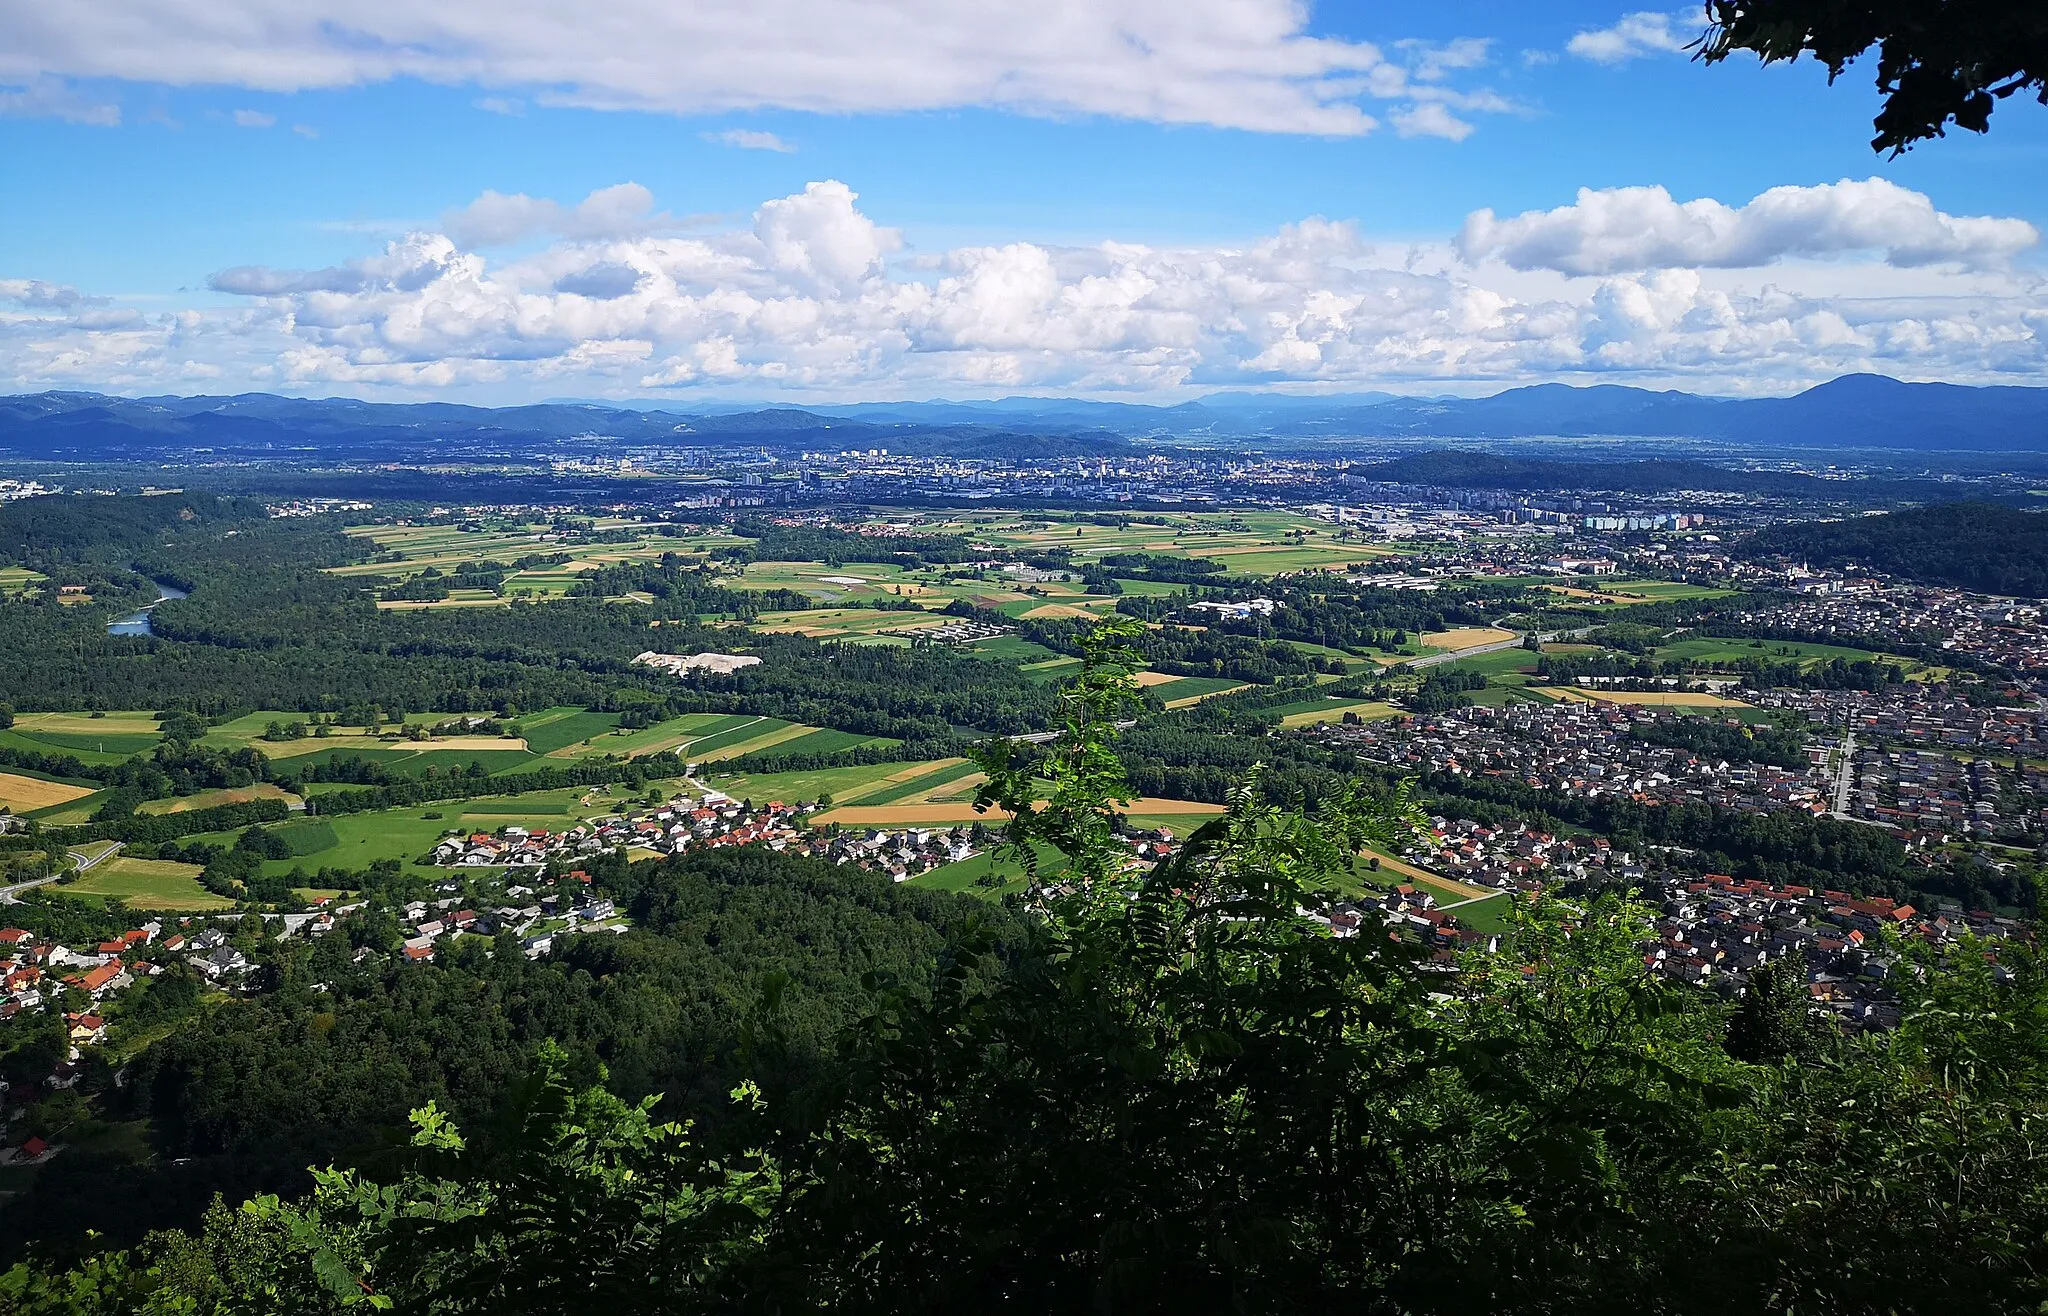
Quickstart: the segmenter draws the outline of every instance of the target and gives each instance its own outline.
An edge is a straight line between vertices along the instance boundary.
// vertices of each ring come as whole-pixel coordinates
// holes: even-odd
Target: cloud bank
[[[762,203],[743,226],[684,231],[635,183],[602,189],[578,203],[487,193],[443,223],[326,270],[233,267],[211,279],[231,305],[152,316],[28,278],[0,281],[0,382],[9,387],[171,388],[225,378],[238,387],[409,393],[470,389],[483,396],[614,395],[715,387],[794,397],[922,396],[1035,390],[1160,395],[1223,385],[1437,386],[1599,378],[1682,384],[1719,391],[1774,391],[1861,369],[1918,377],[2032,382],[2048,375],[2048,287],[2015,255],[2037,236],[2017,220],[1945,216],[1920,195],[1876,181],[1774,191],[1736,208],[1714,201],[1676,203],[1656,188],[1583,193],[1573,205],[1505,220],[1479,211],[1457,239],[1420,247],[1379,245],[1348,223],[1310,218],[1244,244],[1170,248],[1115,241],[1068,247],[1018,241],[921,254],[867,214],[846,184],[828,179]],[[500,262],[478,249],[515,241],[539,245]]]
[[[835,113],[908,111],[980,106],[1059,116],[1080,114],[1272,132],[1357,135],[1376,125],[1363,105],[1379,100],[1413,116],[1415,85],[1431,86],[1484,64],[1485,42],[1405,43],[1391,57],[1373,44],[1311,35],[1302,0],[717,0],[615,0],[583,7],[528,0],[96,0],[90,4],[0,5],[0,83],[101,77],[176,85],[219,85],[278,92],[350,86],[407,77],[494,90],[519,89],[541,103],[685,113],[777,107]],[[486,96],[486,109],[517,102]]]
[[[1679,267],[1748,268],[1791,258],[1877,252],[1891,265],[1907,267],[1949,262],[1978,267],[2002,263],[2038,244],[2039,232],[2023,219],[1956,216],[1937,211],[1928,197],[1879,178],[1815,186],[1774,187],[1739,208],[1708,198],[1679,203],[1661,186],[1579,191],[1575,204],[1501,219],[1488,209],[1471,214],[1457,239],[1458,250],[1469,262],[1496,258],[1518,270],[1547,269],[1570,275],[1598,275]]]

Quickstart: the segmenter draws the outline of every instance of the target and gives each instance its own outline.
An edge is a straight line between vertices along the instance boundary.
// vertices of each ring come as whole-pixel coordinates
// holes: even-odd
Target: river
[[[108,633],[114,635],[152,635],[153,631],[150,614],[156,605],[167,600],[187,597],[188,592],[158,580],[155,584],[159,592],[158,599],[146,607],[110,622],[107,627]]]

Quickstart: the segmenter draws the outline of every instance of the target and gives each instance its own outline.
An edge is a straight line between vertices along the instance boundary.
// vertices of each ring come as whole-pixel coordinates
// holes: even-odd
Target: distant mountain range
[[[0,399],[0,451],[55,458],[165,457],[197,452],[378,460],[530,456],[587,441],[632,445],[757,446],[784,450],[886,447],[898,452],[1048,456],[1119,451],[1134,438],[1256,442],[1261,448],[1324,447],[1349,439],[1686,438],[1773,449],[1889,449],[1922,452],[2048,452],[2048,388],[1911,384],[1876,375],[1850,375],[1785,398],[1729,399],[1618,386],[1536,385],[1481,398],[1415,398],[1376,393],[1316,396],[1225,392],[1175,406],[1021,397],[985,402],[912,402],[753,408],[709,405],[671,409],[571,402],[492,408],[440,403],[392,404],[273,396],[120,398],[88,393],[47,393]]]

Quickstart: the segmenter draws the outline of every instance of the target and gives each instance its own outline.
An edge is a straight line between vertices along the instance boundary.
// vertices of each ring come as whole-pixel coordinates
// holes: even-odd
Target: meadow
[[[118,855],[103,861],[74,881],[60,884],[54,889],[63,896],[99,903],[118,900],[139,911],[198,912],[230,908],[234,902],[203,888],[197,880],[200,868],[196,865]]]

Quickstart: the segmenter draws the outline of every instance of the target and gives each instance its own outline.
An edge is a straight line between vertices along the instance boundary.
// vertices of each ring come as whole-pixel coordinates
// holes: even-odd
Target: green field
[[[1840,659],[1851,663],[1885,656],[1867,650],[1823,643],[1765,640],[1754,644],[1748,640],[1729,638],[1700,638],[1677,641],[1657,647],[1655,654],[1658,659],[1674,659],[1694,663],[1736,663],[1759,660],[1775,662]],[[1910,669],[1921,665],[1911,660],[1899,658],[1893,660]]]
[[[60,895],[103,902],[117,899],[136,909],[178,912],[231,908],[233,901],[203,889],[198,882],[199,866],[119,855],[103,861],[74,882],[59,884],[55,889]]]
[[[896,803],[968,777],[978,770],[970,763],[955,759],[920,762],[897,762],[806,771],[766,772],[730,775],[706,774],[707,783],[738,798],[792,802],[817,799],[822,793],[831,795],[836,805]]]
[[[560,789],[423,806],[411,806],[281,824],[275,828],[295,848],[294,858],[264,861],[263,872],[280,876],[300,867],[312,872],[325,867],[359,870],[382,858],[407,863],[432,849],[449,829],[493,831],[510,824],[555,828],[568,825],[582,817],[607,811],[604,807],[579,808],[586,788]],[[191,838],[231,846],[240,832],[221,832]]]
[[[1202,697],[1237,688],[1246,683],[1227,677],[1177,677],[1171,681],[1146,687],[1147,693],[1155,694],[1164,701],[1171,703],[1186,699]]]
[[[938,867],[908,880],[906,885],[952,892],[970,891],[974,894],[995,898],[1025,890],[1028,885],[1022,857],[997,846],[968,859]],[[1065,856],[1049,845],[1033,844],[1041,881],[1059,873],[1065,866]],[[1001,876],[1004,880],[999,886],[980,886],[981,880],[991,875]]]
[[[340,843],[332,822],[325,818],[308,818],[280,824],[269,829],[273,835],[282,840],[291,850],[295,857],[310,855],[335,847]]]
[[[570,707],[556,707],[519,719],[520,730],[531,752],[544,755],[610,732],[618,725],[619,714],[592,712]]]
[[[865,747],[870,748],[892,747],[902,742],[890,738],[869,736],[857,733],[828,729],[815,729],[804,735],[768,746],[758,751],[763,756],[774,757],[801,754],[824,754]]]

